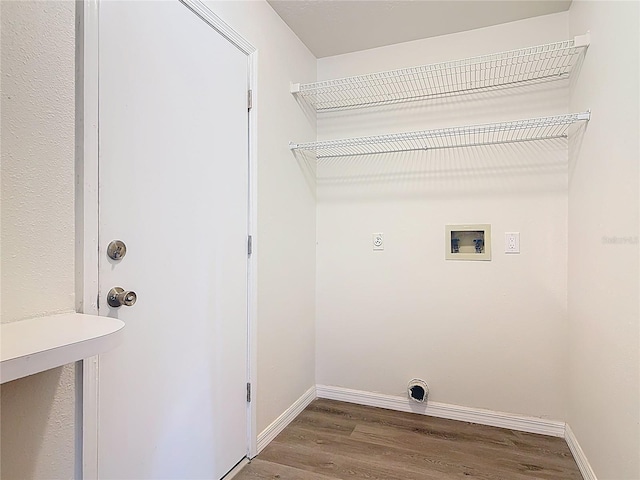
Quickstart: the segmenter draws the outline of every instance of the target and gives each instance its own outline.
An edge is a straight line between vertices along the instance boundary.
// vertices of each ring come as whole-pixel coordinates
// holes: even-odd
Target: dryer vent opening
[[[409,382],[408,387],[408,396],[414,401],[421,403],[426,403],[429,391],[428,387],[425,381],[420,379],[414,379]]]

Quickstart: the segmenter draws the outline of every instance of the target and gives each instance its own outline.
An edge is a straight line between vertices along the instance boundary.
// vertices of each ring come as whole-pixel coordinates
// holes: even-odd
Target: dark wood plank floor
[[[327,400],[317,399],[308,407],[256,458],[237,475],[234,480],[276,479],[283,480],[314,480],[359,479],[380,480],[481,479],[528,480],[536,479],[583,480],[575,462],[563,439],[496,428]]]

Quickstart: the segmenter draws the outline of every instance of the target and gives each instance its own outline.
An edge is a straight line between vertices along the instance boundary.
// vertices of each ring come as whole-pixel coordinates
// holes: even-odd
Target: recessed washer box
[[[491,261],[491,224],[464,224],[462,225],[445,225],[445,260],[478,260]]]

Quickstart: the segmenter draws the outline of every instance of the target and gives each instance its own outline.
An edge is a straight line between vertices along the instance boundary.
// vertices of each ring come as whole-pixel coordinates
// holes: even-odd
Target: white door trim
[[[75,161],[76,173],[76,311],[83,313],[98,315],[97,300],[99,288],[98,275],[99,216],[98,205],[98,149],[99,145],[98,130],[98,0],[86,0],[76,3],[76,64],[76,155]],[[76,426],[76,456],[76,478],[97,479],[98,441],[97,431],[98,419],[98,375],[99,357],[95,356],[84,360],[76,371]]]
[[[252,237],[252,253],[249,259],[248,278],[248,371],[248,380],[252,386],[253,396],[252,400],[248,405],[249,412],[248,431],[248,455],[250,459],[257,455],[257,403],[256,399],[258,362],[257,352],[258,340],[257,330],[258,308],[258,283],[257,270],[259,250],[257,203],[258,141],[257,131],[258,119],[258,100],[259,96],[257,80],[258,76],[258,53],[255,49],[249,55],[249,86],[252,92],[252,107],[249,113],[249,224],[248,232]]]
[[[98,314],[97,299],[99,293],[98,274],[99,222],[98,195],[99,169],[99,34],[99,0],[85,0],[79,3],[77,15],[78,61],[76,107],[77,120],[76,177],[76,281],[77,312]],[[249,137],[249,199],[248,231],[253,239],[253,251],[248,261],[248,381],[252,383],[253,397],[248,406],[247,456],[252,459],[257,453],[257,433],[255,392],[257,383],[257,261],[259,252],[256,228],[257,220],[257,50],[237,32],[216,15],[201,0],[178,0],[236,47],[248,56],[248,89],[252,90],[253,106],[248,115]],[[82,410],[82,423],[76,427],[77,445],[82,447],[82,453],[76,456],[76,470],[86,480],[98,479],[98,389],[99,357],[93,357],[83,361],[83,366],[78,377],[77,388],[83,393],[77,408]]]
[[[192,11],[231,43],[248,56],[255,52],[256,48],[252,45],[237,32],[215,14],[200,0],[178,0]]]

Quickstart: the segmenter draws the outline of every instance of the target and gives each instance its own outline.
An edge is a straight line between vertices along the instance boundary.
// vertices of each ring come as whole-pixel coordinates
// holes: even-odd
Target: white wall
[[[1,2],[2,147],[2,323],[50,313],[74,311],[74,2],[28,2]],[[71,365],[2,385],[1,402],[1,478],[6,479],[39,479],[72,478],[74,470],[74,367]]]
[[[640,86],[639,67],[640,45],[639,22],[640,10],[638,2],[597,2],[574,0],[569,13],[571,34],[591,30],[591,42],[580,77],[571,100],[571,109],[592,108],[593,114],[581,144],[572,145],[569,193],[569,249],[570,393],[568,421],[599,480],[640,479],[640,323],[639,244],[639,142]]]
[[[317,383],[402,395],[409,377],[422,376],[431,383],[432,400],[568,420],[601,480],[640,477],[638,414],[638,245],[602,243],[603,236],[638,237],[638,5],[574,1],[571,12],[319,60],[319,79],[451,59],[569,38],[568,19],[574,36],[590,28],[594,38],[570,110],[593,109],[594,114],[570,177],[568,220],[566,185],[566,144],[555,142],[330,162],[320,162],[318,173],[317,326],[314,333],[315,237],[315,191],[286,147],[288,140],[307,141],[315,139],[314,119],[307,118],[288,92],[288,82],[314,81],[317,62],[265,2],[211,2],[210,7],[259,49],[258,164],[259,345],[258,432],[264,429],[314,383],[315,336],[317,332]],[[73,129],[74,5],[66,2],[2,2],[2,322],[73,309]],[[67,367],[2,385],[2,478],[69,478],[73,476],[73,367]],[[549,84],[544,88],[520,88],[509,92],[390,107],[367,113],[355,111],[321,117],[318,136],[329,138],[544,115],[567,111],[565,90]],[[492,263],[444,262],[444,223],[490,222],[495,233]],[[503,231],[521,231],[522,255],[501,254]],[[570,234],[569,273],[570,359],[564,354],[567,340],[567,219]],[[371,232],[385,232],[386,251],[371,252]]]
[[[317,383],[396,395],[405,395],[407,382],[416,375],[428,381],[433,401],[557,419],[566,418],[567,390],[567,294],[566,287],[567,237],[567,143],[553,141],[318,161],[317,266]],[[535,117],[568,112],[568,86],[549,83],[535,87],[521,87],[504,91],[365,110],[318,115],[318,138],[327,139]],[[318,60],[319,80],[460,58],[568,39],[566,12],[492,27]],[[493,231],[493,258],[491,262],[444,261],[444,232],[446,223],[491,223]],[[503,238],[506,231],[521,232],[521,255],[505,255]],[[372,252],[371,233],[384,232],[386,245],[384,252]]]
[[[258,49],[258,89],[255,106],[258,112],[258,216],[256,252],[258,256],[258,359],[257,412],[258,432],[262,431],[315,383],[315,191],[288,148],[288,141],[295,139],[315,140],[315,119],[307,117],[289,92],[290,82],[313,82],[316,77],[316,59],[265,1],[228,2],[207,2],[212,10]]]

